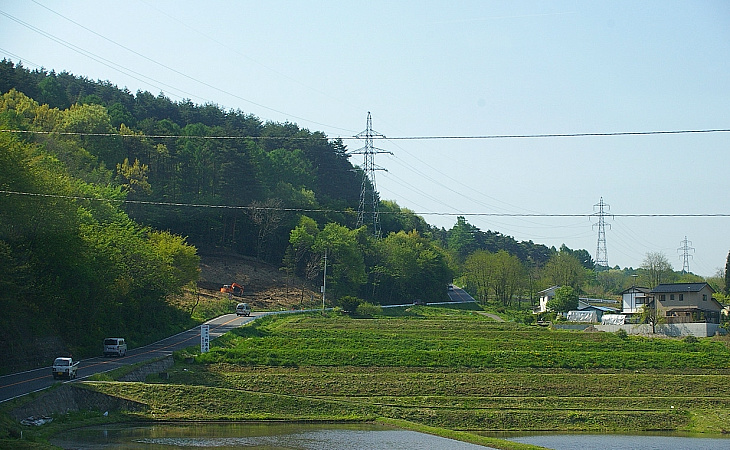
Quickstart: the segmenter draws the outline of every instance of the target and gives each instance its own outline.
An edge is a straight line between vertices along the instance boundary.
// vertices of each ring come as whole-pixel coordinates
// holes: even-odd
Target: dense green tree
[[[724,291],[725,296],[730,296],[730,253],[729,251],[726,261],[726,263],[724,271]]]
[[[517,257],[508,253],[504,249],[491,256],[493,277],[493,287],[496,300],[501,302],[504,306],[510,306],[513,300],[523,284],[525,272],[523,265]]]
[[[327,265],[327,291],[330,298],[337,298],[347,295],[357,295],[361,286],[366,280],[366,275],[363,257],[357,238],[358,233],[363,233],[364,229],[351,230],[341,225],[334,223],[328,223],[317,235],[313,244],[312,250],[325,256]]]
[[[137,158],[132,165],[126,157],[122,163],[117,165],[117,176],[122,186],[129,195],[133,198],[137,198],[151,193],[151,187],[147,176],[148,166],[140,163]]]
[[[544,274],[548,281],[548,284],[573,287],[576,291],[580,291],[582,285],[586,279],[586,272],[584,267],[578,259],[568,251],[560,251],[549,260],[544,269]]]
[[[561,313],[566,313],[572,310],[576,310],[578,308],[579,296],[577,292],[569,285],[558,287],[555,291],[554,297],[547,302],[547,307],[549,311]]]
[[[5,345],[28,345],[17,341],[17,336],[26,336],[34,330],[54,330],[64,342],[76,349],[96,348],[104,334],[125,329],[132,340],[149,335],[153,324],[173,322],[174,313],[164,300],[168,294],[179,291],[182,285],[197,279],[197,257],[195,250],[178,237],[169,233],[157,233],[137,225],[112,202],[125,198],[120,189],[107,185],[92,185],[72,176],[65,164],[48,152],[48,140],[34,144],[7,133],[0,133],[0,186],[13,192],[28,193],[0,196],[0,256],[4,269],[0,271],[0,301],[12,307],[13,313],[4,315],[0,323],[0,341]],[[13,99],[29,104],[21,95],[5,94],[0,109],[0,121],[12,110]],[[23,126],[30,127],[33,117],[15,114]],[[54,315],[38,314],[53,305]],[[65,142],[71,154],[73,141]],[[165,333],[166,325],[157,329]]]
[[[417,215],[410,209],[400,207],[395,201],[381,200],[379,204],[381,230],[382,236],[387,236],[391,233],[396,233],[400,231],[408,231],[415,230],[424,236],[429,234],[429,229],[428,225],[423,218]]]
[[[448,244],[448,248],[455,253],[460,261],[464,261],[470,254],[479,249],[479,246],[476,237],[477,232],[479,231],[478,228],[468,223],[462,215],[457,218],[457,223],[451,228],[447,242]]]
[[[37,100],[41,103],[52,105],[59,108],[67,108],[71,105],[62,86],[57,79],[55,73],[51,72],[38,83],[39,93]]]
[[[629,287],[634,281],[630,275],[621,270],[616,269],[600,270],[596,274],[596,280],[598,285],[604,293],[610,293],[615,294]]]
[[[463,265],[463,280],[465,281],[467,290],[481,302],[487,302],[492,288],[492,273],[489,267],[489,263],[490,253],[485,250],[477,250],[468,256]]]
[[[391,234],[377,242],[378,265],[372,269],[378,273],[378,285],[376,289],[376,298],[383,304],[397,304],[411,302],[418,299],[430,302],[443,300],[447,285],[453,277],[445,252],[414,230],[409,232],[401,231]]]
[[[565,252],[575,257],[581,264],[585,269],[591,270],[595,270],[595,264],[592,257],[588,251],[584,249],[574,250],[570,249],[564,244],[560,247],[560,252]]]
[[[66,139],[71,140],[91,154],[97,157],[108,167],[114,167],[123,160],[124,154],[120,138],[112,136],[117,132],[112,126],[110,118],[105,108],[100,105],[77,105],[62,111],[62,116],[54,131],[66,133],[81,133],[74,136],[67,136]]]
[[[129,127],[135,126],[137,121],[123,104],[118,102],[112,104],[108,107],[108,111],[110,118],[112,126],[116,128],[120,128],[123,124]]]
[[[728,301],[726,301],[725,289],[726,291],[725,270],[722,268],[718,268],[716,272],[713,276],[707,277],[702,281],[707,282],[715,291],[713,297],[717,298],[719,302],[724,304]]]
[[[323,269],[321,262],[323,255],[314,251],[314,245],[316,237],[319,233],[319,228],[315,220],[306,216],[301,216],[298,224],[290,233],[289,246],[285,254],[284,263],[284,267],[287,272],[295,274],[311,282],[317,278]]]
[[[473,287],[481,301],[487,302],[491,295],[495,300],[506,306],[511,305],[514,298],[525,284],[527,275],[524,266],[518,258],[503,250],[493,253],[483,250],[478,250],[468,257],[464,265],[465,280],[468,287]]]

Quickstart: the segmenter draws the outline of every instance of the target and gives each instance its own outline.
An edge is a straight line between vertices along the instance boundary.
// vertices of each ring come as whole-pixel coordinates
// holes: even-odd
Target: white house
[[[554,292],[560,287],[556,285],[538,292],[539,296],[539,306],[532,312],[537,313],[542,313],[548,311],[547,307],[547,303],[554,297],[555,293]]]
[[[650,294],[651,290],[649,288],[633,286],[625,290],[621,293],[622,297],[622,312],[626,314],[639,314],[645,305],[649,304],[651,299]]]
[[[601,321],[601,317],[604,313],[611,314],[619,311],[615,308],[604,306],[597,306],[592,303],[615,303],[614,301],[610,300],[589,298],[580,296],[577,310],[586,312],[585,316],[588,311],[595,311],[597,321]],[[537,314],[549,311],[548,310],[547,303],[554,298],[555,292],[560,286],[556,285],[538,292],[540,301],[539,300],[539,305],[533,312]]]

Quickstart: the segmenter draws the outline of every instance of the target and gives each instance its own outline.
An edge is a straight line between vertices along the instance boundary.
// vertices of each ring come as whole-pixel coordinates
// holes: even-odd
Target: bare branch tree
[[[269,198],[265,202],[253,201],[250,208],[249,215],[258,228],[257,245],[257,258],[261,260],[264,253],[264,250],[268,251],[267,247],[269,238],[280,225],[284,216],[284,213],[281,208],[282,203],[279,199]]]

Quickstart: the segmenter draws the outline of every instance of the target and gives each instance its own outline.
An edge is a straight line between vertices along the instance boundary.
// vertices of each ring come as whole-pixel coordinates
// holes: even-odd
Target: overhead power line
[[[344,129],[317,122],[272,108],[248,99],[205,82],[164,64],[153,58],[148,57],[97,32],[57,12],[52,9],[33,0],[38,5],[81,28],[129,52],[148,61],[164,68],[195,82],[224,94],[264,109],[318,125],[344,130]],[[109,67],[146,84],[151,84],[146,81],[129,74],[132,73],[162,85],[181,92],[190,96],[201,97],[184,91],[152,78],[109,60],[102,57],[51,34],[17,18],[1,10],[0,15],[2,15],[76,52],[88,57]]]
[[[0,194],[73,200],[98,201],[117,203],[160,206],[221,209],[244,210],[268,210],[288,212],[346,213],[357,213],[353,210],[319,209],[313,208],[296,208],[252,206],[219,205],[177,202],[167,202],[104,198],[28,192],[0,190]],[[596,213],[498,213],[476,212],[467,213],[461,212],[411,211],[380,211],[380,214],[405,214],[451,216],[515,217],[593,217]],[[612,213],[612,217],[670,217],[679,218],[710,217],[725,218],[730,217],[730,213],[630,213],[618,214]]]
[[[572,137],[598,137],[621,136],[654,135],[681,134],[713,133],[722,132],[730,132],[730,129],[702,129],[700,130],[680,130],[658,131],[639,131],[617,132],[599,132],[577,133],[534,134],[489,135],[440,136],[422,136],[400,137],[389,137],[386,139],[395,140],[437,140],[460,139],[467,140],[472,139],[476,140],[483,139],[505,139],[528,138],[549,138]]]
[[[472,140],[505,139],[554,138],[593,137],[634,136],[694,134],[723,133],[730,132],[730,129],[701,129],[697,130],[642,131],[589,133],[543,134],[480,135],[406,136],[397,137],[378,135],[374,135],[370,139],[405,140]],[[23,134],[46,134],[84,136],[94,136],[109,137],[171,139],[183,138],[217,140],[234,139],[256,139],[260,140],[271,139],[304,140],[319,139],[315,134],[309,137],[261,136],[238,136],[232,135],[210,136],[180,135],[157,135],[135,134],[102,133],[65,132],[7,129],[2,129],[0,132],[5,132]],[[363,137],[359,135],[345,136],[328,137],[327,139],[355,140]]]

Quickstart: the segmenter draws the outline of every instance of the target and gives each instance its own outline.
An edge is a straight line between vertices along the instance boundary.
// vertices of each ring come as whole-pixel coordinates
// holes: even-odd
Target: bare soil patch
[[[319,293],[315,292],[310,284],[303,281],[297,277],[289,276],[277,267],[260,261],[253,258],[230,253],[200,253],[200,266],[201,272],[198,285],[201,295],[228,298],[228,294],[219,291],[222,286],[234,283],[244,286],[243,296],[235,297],[250,304],[257,309],[296,309],[316,306],[319,298]]]

